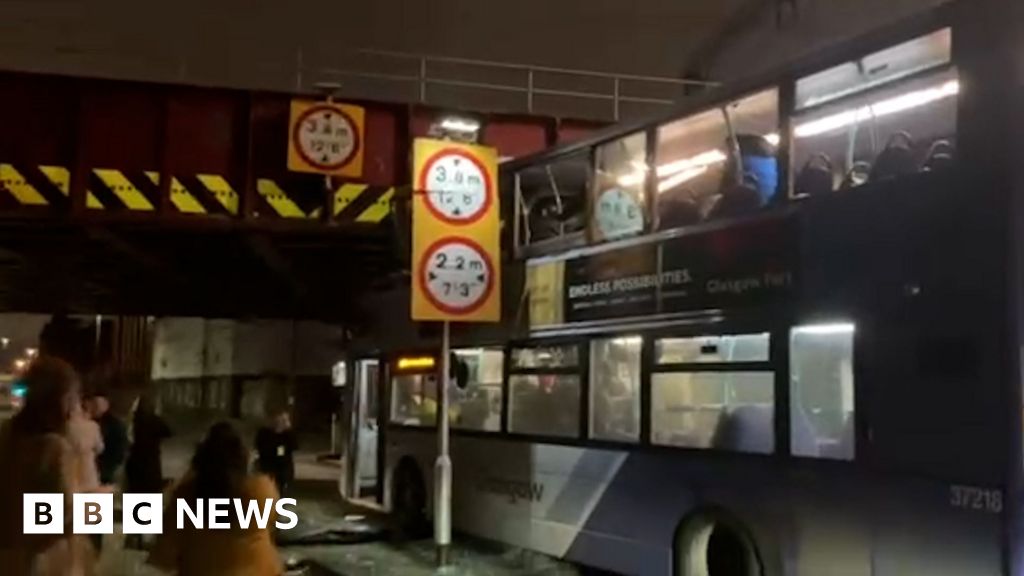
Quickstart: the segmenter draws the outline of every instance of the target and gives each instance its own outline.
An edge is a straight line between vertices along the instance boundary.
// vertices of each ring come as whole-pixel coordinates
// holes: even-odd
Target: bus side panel
[[[775,463],[699,456],[643,453],[630,455],[588,519],[566,557],[574,561],[631,574],[667,574],[670,570],[674,538],[680,525],[692,512],[711,508],[725,510],[745,526],[757,544],[768,575],[806,576],[835,575],[866,576],[903,576],[921,574],[944,576],[1001,574],[999,538],[1001,529],[999,515],[983,508],[984,491],[951,505],[950,485],[895,476],[877,477],[855,473],[851,467],[822,465],[781,471]]]
[[[453,512],[456,526],[468,532],[559,557],[563,557],[624,460],[623,453],[517,442],[462,438],[456,440],[454,447],[457,460],[454,470],[455,504]]]
[[[902,576],[925,574],[931,576],[1000,575],[1000,519],[986,490],[963,492],[944,483],[891,474],[875,475],[859,472],[852,466],[811,463],[784,465],[764,459],[665,452],[634,453],[538,444],[508,440],[455,437],[453,441],[453,523],[456,530],[623,574],[671,574],[675,541],[681,523],[697,511],[712,508],[726,511],[748,530],[758,547],[768,576]],[[403,457],[414,457],[430,488],[435,445],[431,432],[398,430],[389,454],[389,473]]]

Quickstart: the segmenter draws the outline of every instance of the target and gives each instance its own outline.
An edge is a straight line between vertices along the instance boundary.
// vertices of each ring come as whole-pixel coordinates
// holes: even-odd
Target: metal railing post
[[[613,80],[613,118],[617,123],[620,119],[620,78],[616,76]]]
[[[419,103],[424,104],[426,103],[427,89],[427,57],[420,57],[419,76]]]
[[[525,95],[527,113],[534,114],[537,110],[536,96],[548,96],[595,101],[612,101],[613,120],[620,121],[623,114],[622,103],[672,105],[678,99],[655,96],[625,95],[622,91],[622,81],[650,83],[660,86],[717,86],[719,83],[685,79],[612,73],[600,71],[572,69],[524,64],[379,50],[361,49],[358,53],[416,63],[418,71],[399,73],[353,69],[324,68],[318,72],[345,78],[357,78],[398,83],[416,86],[418,104],[428,103],[428,92],[431,85],[470,90],[484,90]],[[449,77],[430,77],[429,68],[431,63],[478,67],[493,70],[508,70],[526,74],[525,86],[521,81],[522,77],[514,82],[491,82]],[[546,88],[537,84],[537,73],[541,73],[592,79],[611,80],[613,89],[610,94],[606,85],[599,90],[560,88]],[[297,83],[302,84],[302,66],[297,74]],[[301,52],[297,57],[301,63]],[[602,113],[602,119],[608,118]]]
[[[534,110],[534,71],[532,68],[527,70],[527,112],[532,114]]]

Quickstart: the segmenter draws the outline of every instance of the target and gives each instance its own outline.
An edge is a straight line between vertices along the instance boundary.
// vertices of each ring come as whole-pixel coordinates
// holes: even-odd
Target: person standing
[[[275,414],[270,425],[261,427],[257,432],[255,442],[258,458],[256,464],[257,470],[271,477],[275,482],[280,493],[285,495],[294,477],[294,452],[297,448],[297,441],[292,427],[290,418],[286,410],[281,410]]]
[[[99,491],[101,486],[97,464],[97,459],[104,449],[102,434],[98,423],[91,418],[85,411],[82,403],[78,402],[74,406],[67,430],[68,439],[75,450],[78,468],[78,477],[80,489],[84,492]]]
[[[134,413],[132,427],[132,439],[125,465],[125,493],[161,493],[164,489],[164,482],[162,470],[162,460],[161,443],[171,436],[171,431],[165,420],[158,415],[153,408],[152,403],[147,396],[141,396]],[[126,535],[125,540],[125,548],[142,548],[144,544],[143,535]]]
[[[133,437],[125,465],[125,491],[135,493],[155,493],[162,492],[164,487],[161,446],[162,442],[171,436],[171,431],[165,420],[156,413],[148,397],[141,397],[133,418]]]
[[[6,576],[89,576],[95,568],[95,553],[83,535],[72,534],[70,514],[65,514],[62,534],[23,534],[23,495],[27,493],[54,493],[63,495],[65,511],[73,508],[73,494],[83,491],[78,481],[79,472],[75,449],[67,438],[69,424],[75,406],[78,402],[79,379],[72,367],[64,361],[43,355],[34,361],[24,376],[27,390],[23,409],[0,428],[0,457],[4,470],[0,478],[0,571]]]
[[[103,452],[99,454],[96,460],[101,484],[111,485],[116,482],[117,474],[125,459],[128,446],[128,438],[127,429],[123,421],[110,411],[109,401],[104,394],[94,394],[90,399],[89,404],[91,416],[98,423],[102,436],[104,448]]]
[[[163,533],[159,535],[147,561],[151,565],[174,574],[192,576],[279,576],[285,572],[269,531],[276,520],[271,502],[268,522],[262,529],[254,523],[244,529],[233,514],[228,515],[230,528],[222,530],[197,530],[186,520],[184,529],[177,529],[175,514],[165,512]],[[248,474],[249,453],[241,437],[230,423],[222,422],[212,426],[192,457],[190,470],[171,492],[172,502],[182,498],[193,508],[204,509],[203,501],[219,498],[241,500],[241,505],[248,509],[252,504],[267,506],[266,500],[277,501],[278,494],[271,479],[261,474]]]

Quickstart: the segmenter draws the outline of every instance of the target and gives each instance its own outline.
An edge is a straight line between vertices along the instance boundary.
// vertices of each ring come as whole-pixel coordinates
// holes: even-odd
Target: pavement
[[[433,542],[428,540],[398,542],[391,540],[387,516],[376,510],[346,503],[338,494],[337,483],[342,468],[337,461],[321,461],[316,457],[323,452],[315,441],[300,439],[300,444],[311,449],[296,454],[296,481],[292,495],[296,498],[299,526],[290,531],[278,533],[278,544],[283,560],[298,568],[288,574],[296,576],[422,576],[438,574],[457,576],[510,576],[514,575],[573,576],[580,574],[578,569],[542,555],[497,544],[457,537],[451,552],[453,564],[442,570],[435,569]],[[145,565],[145,552],[124,549],[122,535],[106,536],[97,576],[147,576],[161,573]],[[164,449],[164,472],[166,477],[178,478],[187,470],[189,459],[200,434],[178,435],[166,443]]]

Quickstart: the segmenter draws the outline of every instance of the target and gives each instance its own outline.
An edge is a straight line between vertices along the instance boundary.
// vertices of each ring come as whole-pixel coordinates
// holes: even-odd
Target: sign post
[[[448,384],[450,380],[450,322],[444,321],[442,325],[442,358],[441,365],[442,377],[438,379],[438,423],[438,454],[436,459],[434,472],[435,482],[435,510],[434,528],[438,567],[448,566],[451,537],[452,464],[449,451],[449,401]]]
[[[501,316],[500,279],[501,271],[499,199],[496,186],[497,156],[495,149],[444,141],[417,139],[414,144],[414,173],[411,316],[414,321],[442,321],[441,376],[438,381],[438,454],[435,466],[434,521],[438,566],[447,566],[451,540],[452,465],[449,453],[449,387],[451,373],[450,322],[498,322]]]

